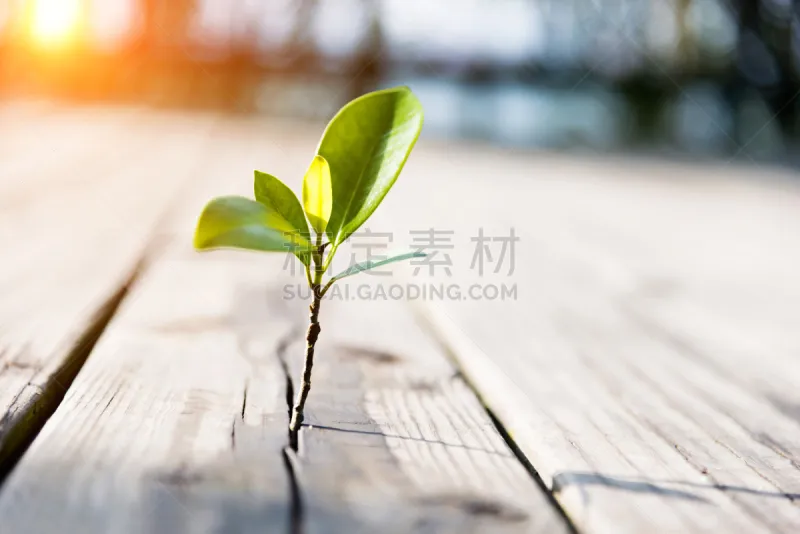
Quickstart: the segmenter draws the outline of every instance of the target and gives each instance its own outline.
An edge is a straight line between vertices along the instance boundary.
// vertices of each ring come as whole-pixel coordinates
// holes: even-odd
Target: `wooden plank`
[[[508,279],[480,278],[468,270],[474,249],[466,239],[452,251],[456,284],[518,283],[519,301],[446,301],[424,307],[430,319],[455,352],[465,371],[582,532],[795,532],[800,526],[799,428],[791,406],[798,406],[798,379],[785,371],[798,338],[788,314],[798,307],[798,248],[790,246],[800,227],[797,189],[760,170],[749,177],[763,182],[754,185],[742,171],[587,161],[570,162],[554,157],[531,158],[491,151],[451,149],[445,153],[423,149],[406,176],[405,202],[413,201],[421,225],[476,233],[481,225],[488,235],[506,235],[513,225],[521,239],[517,248],[516,275]],[[469,184],[469,193],[459,196],[458,209],[443,209],[440,201],[455,189],[456,181]],[[443,177],[421,187],[421,172]],[[486,180],[500,174],[505,180]]]
[[[800,241],[800,217],[796,214],[800,199],[796,185],[774,181],[773,184],[733,182],[712,182],[699,189],[689,188],[680,195],[659,195],[642,218],[654,238],[677,253],[667,255],[635,234],[625,238],[633,244],[639,237],[635,262],[618,247],[609,247],[602,261],[615,269],[630,288],[623,293],[602,276],[593,284],[618,294],[617,308],[627,321],[677,352],[666,372],[677,374],[676,379],[653,387],[684,412],[691,412],[686,403],[711,407],[698,412],[693,419],[724,449],[712,455],[697,447],[685,449],[689,461],[701,466],[715,466],[708,474],[715,483],[732,488],[743,488],[735,469],[744,465],[765,503],[758,505],[766,523],[778,529],[797,529],[797,514],[787,512],[785,501],[795,501],[800,495],[800,481],[797,418],[791,407],[800,405],[797,377],[789,372],[800,343],[792,311],[800,305],[800,285],[794,274],[800,266],[796,246]],[[616,210],[604,220],[603,231],[610,238],[625,235],[624,212]],[[669,224],[668,213],[678,208],[691,215]],[[666,437],[680,443],[682,437],[673,429]],[[635,189],[629,195],[641,195]]]
[[[287,532],[290,515],[290,488],[282,454],[288,422],[284,374],[275,353],[276,345],[289,329],[265,307],[269,298],[262,283],[264,271],[276,267],[250,258],[216,258],[200,263],[186,246],[165,252],[146,272],[110,326],[62,404],[23,459],[0,494],[0,519],[6,532],[52,532],[60,526],[76,532],[96,533],[255,532]]]
[[[12,532],[46,532],[56,525],[80,532],[279,532],[291,528],[309,532],[431,532],[564,532],[566,523],[506,445],[474,395],[446,359],[441,349],[415,325],[403,303],[332,303],[323,312],[323,333],[306,427],[301,431],[300,450],[286,469],[282,447],[288,443],[287,377],[280,358],[301,355],[290,341],[302,339],[306,306],[299,301],[284,301],[284,284],[303,282],[280,273],[284,257],[224,253],[202,256],[189,251],[189,231],[203,201],[211,194],[249,193],[252,167],[266,168],[299,183],[315,138],[285,122],[264,126],[227,124],[203,173],[210,183],[192,189],[192,200],[176,212],[176,222],[158,233],[165,251],[152,261],[109,326],[59,408],[0,492],[0,522]],[[294,496],[291,474],[298,485]]]
[[[298,466],[306,533],[334,532],[567,532],[565,522],[501,437],[477,398],[447,361],[440,347],[418,327],[404,302],[330,300],[324,303],[321,315],[323,333],[318,345],[313,384],[307,407],[306,426],[301,430]],[[298,343],[285,352],[293,363],[293,376],[299,376],[304,344]]]
[[[79,146],[77,152],[87,155],[95,149],[94,157],[84,157],[80,168],[65,167],[28,180],[29,174],[16,175],[19,182],[9,181],[14,175],[4,177],[2,186],[14,202],[0,202],[0,245],[6,253],[0,267],[0,287],[4,295],[0,319],[0,471],[6,471],[57,404],[80,365],[101,325],[137,266],[159,217],[191,170],[191,159],[200,151],[211,125],[210,119],[163,122],[157,118],[140,120],[110,145],[101,137]],[[76,131],[83,127],[79,113],[73,117]],[[159,140],[150,134],[158,127],[163,137]],[[141,179],[158,174],[160,179]],[[128,122],[124,112],[121,123]],[[112,126],[112,119],[103,119]]]
[[[270,309],[264,273],[279,269],[284,258],[228,253],[201,256],[191,249],[191,231],[198,212],[209,193],[208,182],[219,188],[228,174],[244,176],[255,145],[232,127],[220,127],[213,151],[203,160],[202,171],[195,174],[190,197],[158,233],[163,248],[144,271],[56,412],[0,492],[0,521],[4,532],[44,533],[59,529],[89,533],[288,532],[291,512],[291,489],[282,451],[287,438],[286,377],[275,350],[291,330],[291,323]]]

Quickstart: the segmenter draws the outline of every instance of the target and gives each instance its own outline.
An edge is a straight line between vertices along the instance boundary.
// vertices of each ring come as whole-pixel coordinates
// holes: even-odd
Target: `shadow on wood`
[[[645,478],[612,476],[587,472],[563,472],[555,475],[553,479],[553,492],[557,493],[570,486],[576,486],[580,487],[594,485],[598,485],[630,492],[641,493],[650,493],[662,496],[708,503],[708,500],[690,491],[691,489],[702,490],[717,490],[725,492],[739,493],[771,498],[787,499],[793,501],[800,499],[800,494],[759,490],[745,487],[711,483],[707,484],[700,484],[692,482],[675,480],[658,480]],[[672,486],[688,488],[687,490],[676,489]]]

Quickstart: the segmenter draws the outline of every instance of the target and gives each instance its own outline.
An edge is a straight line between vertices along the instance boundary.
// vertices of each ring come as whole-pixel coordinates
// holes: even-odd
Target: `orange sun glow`
[[[78,25],[82,0],[33,0],[31,27],[32,36],[37,43],[47,46],[53,46],[61,44],[69,40],[74,34]]]

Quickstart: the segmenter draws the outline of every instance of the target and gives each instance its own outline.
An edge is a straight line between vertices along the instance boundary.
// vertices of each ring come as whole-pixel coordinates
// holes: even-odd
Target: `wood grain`
[[[8,533],[46,533],[61,529],[89,533],[289,532],[291,491],[283,456],[288,420],[286,377],[275,351],[293,325],[271,310],[263,273],[281,269],[282,258],[226,252],[203,256],[191,250],[191,233],[198,209],[209,193],[209,181],[219,188],[227,172],[241,172],[253,153],[253,143],[225,143],[238,130],[224,127],[215,138],[215,150],[197,173],[183,203],[156,231],[161,247],[151,251],[150,260],[64,399],[0,492],[0,523]]]
[[[308,403],[306,425],[300,433],[299,476],[306,532],[566,532],[566,524],[502,439],[477,398],[446,359],[440,347],[418,327],[404,302],[345,302],[332,300],[323,304],[321,323],[324,332],[318,345],[311,396]],[[303,347],[299,343],[286,352],[293,362],[294,376],[298,376]]]
[[[211,124],[210,119],[162,122],[159,118],[133,118],[128,110],[117,114],[107,112],[102,121],[83,123],[88,115],[75,112],[49,114],[36,118],[35,132],[42,143],[11,153],[5,153],[0,178],[0,246],[6,252],[0,268],[0,289],[4,295],[0,317],[0,471],[6,471],[25,444],[54,409],[86,356],[87,350],[134,271],[164,210],[191,169],[190,161],[202,147]],[[33,146],[45,148],[57,145],[64,150],[37,152]],[[8,120],[29,123],[27,112],[21,112],[25,120],[17,116]],[[165,136],[160,141],[150,135],[155,127]],[[153,173],[163,174],[159,180],[142,180]],[[168,148],[163,139],[178,140],[182,141]]]
[[[0,242],[14,257],[0,265],[0,338],[4,348],[0,373],[0,448],[43,404],[44,392],[56,391],[58,373],[83,363],[75,344],[90,340],[96,316],[115,298],[149,245],[151,259],[58,409],[0,491],[2,532],[261,532],[302,528],[307,532],[559,532],[569,528],[502,438],[472,390],[474,386],[555,496],[579,532],[596,533],[685,532],[794,533],[800,527],[800,389],[794,369],[800,344],[795,315],[800,306],[800,192],[777,171],[505,152],[461,145],[422,143],[370,228],[394,233],[394,246],[410,242],[410,230],[453,230],[452,272],[401,279],[457,286],[462,295],[419,304],[433,333],[451,350],[471,387],[432,337],[417,326],[403,302],[325,301],[314,381],[299,450],[284,463],[290,377],[296,377],[306,304],[285,295],[286,275],[282,258],[230,253],[197,256],[188,248],[188,233],[203,202],[213,194],[250,194],[253,167],[275,173],[297,190],[315,145],[316,131],[290,122],[226,121],[215,126],[212,148],[207,143],[211,117],[69,110],[43,109],[0,110],[0,128],[21,132],[18,140],[0,148]],[[490,236],[505,236],[513,226],[519,237],[513,274],[490,264],[482,277],[471,267],[478,228]],[[464,292],[472,285],[516,285],[518,300],[475,299]],[[169,224],[158,217],[181,184],[188,184]],[[41,162],[26,147],[38,137],[51,158]]]
[[[797,279],[800,263],[795,242],[800,234],[798,189],[777,172],[720,167],[696,168],[660,163],[524,157],[494,152],[452,150],[446,158],[434,151],[425,152],[410,173],[435,172],[443,180],[404,193],[415,200],[421,225],[470,231],[453,251],[454,284],[517,283],[519,301],[450,300],[425,306],[426,314],[453,349],[466,372],[582,532],[795,532],[800,526],[798,453],[797,378],[789,371],[799,337],[789,318],[800,303]],[[506,235],[513,226],[519,237],[515,273],[479,276],[469,268],[474,250],[469,240],[482,224],[487,235]],[[470,193],[459,198],[459,210],[444,210],[430,201],[452,191],[455,179],[470,186]],[[486,180],[499,172],[504,180]]]
[[[189,250],[190,232],[201,205],[212,194],[249,193],[253,166],[300,179],[315,142],[304,130],[278,123],[266,128],[256,123],[230,122],[218,127],[214,151],[204,161],[169,223],[154,232],[159,245],[58,409],[0,492],[0,524],[11,534],[49,532],[59,527],[86,533],[117,532],[285,532],[291,528],[309,532],[486,532],[564,532],[567,526],[537,484],[506,445],[480,403],[433,340],[417,327],[405,303],[327,303],[325,330],[299,453],[286,459],[289,377],[281,359],[300,353],[306,303],[286,297],[285,284],[301,283],[303,277],[288,278],[283,257],[228,252],[200,255]],[[261,165],[261,159],[274,159],[275,166]]]

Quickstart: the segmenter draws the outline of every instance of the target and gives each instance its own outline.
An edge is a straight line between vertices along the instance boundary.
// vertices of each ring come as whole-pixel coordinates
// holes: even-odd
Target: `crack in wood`
[[[441,331],[431,319],[429,313],[421,307],[415,307],[414,311],[422,327],[438,345],[443,353],[455,370],[451,377],[452,381],[461,381],[475,396],[494,426],[496,430],[512,453],[546,497],[550,504],[563,521],[568,531],[574,534],[578,533],[577,527],[556,498],[556,486],[551,490],[533,465],[514,440],[508,431],[488,405],[484,397],[460,362],[456,352],[447,338],[445,333]]]
[[[294,384],[286,357],[287,352],[293,341],[302,331],[302,327],[298,325],[290,329],[289,333],[280,339],[276,349],[277,357],[286,380],[286,400],[289,420],[291,420],[294,398]]]
[[[289,534],[302,534],[304,530],[304,505],[300,488],[299,473],[300,466],[296,459],[297,449],[293,447],[290,430],[287,425],[286,434],[286,444],[282,452],[284,464],[289,482],[290,494],[290,511]],[[302,328],[299,324],[290,329],[279,341],[276,348],[277,357],[286,380],[286,398],[288,420],[291,420],[294,398],[294,385],[287,359],[287,351],[294,341],[302,332]]]
[[[291,498],[290,505],[290,523],[289,534],[301,534],[305,531],[304,524],[304,505],[302,497],[299,479],[299,463],[296,458],[296,452],[288,447],[283,448],[283,458],[289,481]]]
[[[30,384],[20,393],[4,416],[0,420],[0,487],[60,404],[78,373],[85,363],[98,340],[115,314],[127,294],[129,289],[138,278],[143,268],[143,261],[138,264],[116,292],[95,312],[86,329],[69,352],[61,365],[47,381],[44,388]],[[31,399],[24,408],[14,408],[21,398],[26,395]]]

